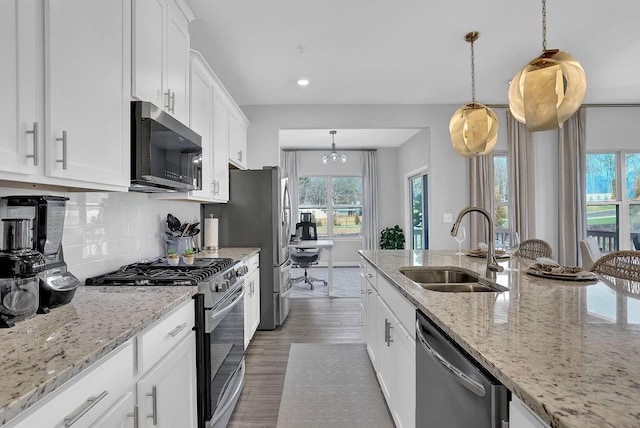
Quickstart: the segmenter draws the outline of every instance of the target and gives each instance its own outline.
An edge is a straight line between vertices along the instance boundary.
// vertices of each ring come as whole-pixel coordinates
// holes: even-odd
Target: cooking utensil
[[[178,218],[169,213],[168,215],[167,213],[167,223],[169,230],[174,231],[179,231],[181,227],[181,223]]]
[[[181,235],[179,236],[183,237],[187,236],[187,233],[189,229],[190,225],[190,223],[186,222],[187,223],[183,223],[180,229]]]
[[[200,233],[200,229],[196,227],[196,228],[193,229],[191,233],[191,236],[195,236]]]
[[[195,229],[198,224],[199,226],[199,222],[193,222],[195,223],[190,223],[185,232],[185,235],[188,236],[193,236],[193,232]]]

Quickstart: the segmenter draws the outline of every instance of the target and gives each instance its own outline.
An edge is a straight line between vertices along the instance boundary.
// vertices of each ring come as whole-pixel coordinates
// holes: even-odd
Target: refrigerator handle
[[[419,318],[416,321],[416,335],[426,352],[435,360],[448,370],[451,375],[461,384],[470,391],[480,397],[484,397],[486,395],[486,391],[483,385],[469,377],[456,367],[450,363],[435,350],[431,347],[423,333]]]

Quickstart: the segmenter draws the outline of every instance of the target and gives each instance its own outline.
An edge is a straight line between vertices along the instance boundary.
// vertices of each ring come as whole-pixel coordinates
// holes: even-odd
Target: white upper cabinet
[[[0,139],[0,170],[15,173],[36,174],[44,162],[42,155],[43,112],[42,110],[43,100],[42,76],[43,68],[42,43],[43,32],[41,2],[34,0],[3,0],[0,4],[0,50],[4,59],[0,64]]]
[[[168,112],[185,124],[189,124],[189,53],[190,39],[188,31],[188,23],[197,17],[188,0],[133,0],[133,58],[132,95],[137,99],[150,102]]]
[[[213,170],[214,190],[217,198],[222,201],[228,201],[229,197],[229,170],[228,161],[229,139],[229,102],[220,87],[216,86],[214,90],[213,111],[214,130],[213,139],[213,144],[215,148],[213,163]]]
[[[130,85],[130,3],[126,0],[113,1],[89,0],[50,0],[45,3],[45,85],[48,96],[45,110],[47,121],[45,136],[45,145],[54,149],[46,153],[46,174],[54,177],[110,184],[128,187],[130,179],[130,117],[129,113]]]
[[[122,191],[128,189],[130,179],[129,124],[131,19],[129,2],[124,0],[105,2],[97,0],[8,0],[0,3],[0,52],[3,59],[0,71],[0,131],[0,180],[82,189]]]
[[[249,123],[244,115],[237,106],[235,106],[229,110],[229,162],[233,165],[240,169],[247,169],[247,130]]]

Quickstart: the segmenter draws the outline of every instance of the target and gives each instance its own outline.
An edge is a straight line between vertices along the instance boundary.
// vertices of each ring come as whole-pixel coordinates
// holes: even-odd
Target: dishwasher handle
[[[462,385],[477,396],[482,397],[486,396],[486,391],[483,385],[472,379],[455,366],[450,363],[429,344],[421,328],[420,320],[416,319],[416,334],[419,341],[427,353],[435,360],[448,370],[451,375]]]

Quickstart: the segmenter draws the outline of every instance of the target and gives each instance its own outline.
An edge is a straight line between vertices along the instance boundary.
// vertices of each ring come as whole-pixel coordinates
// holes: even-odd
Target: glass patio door
[[[416,250],[429,249],[428,230],[428,174],[421,174],[410,178],[409,177],[410,200],[410,208],[411,217],[410,222],[411,226],[410,230],[411,236],[412,249]]]

